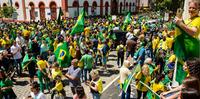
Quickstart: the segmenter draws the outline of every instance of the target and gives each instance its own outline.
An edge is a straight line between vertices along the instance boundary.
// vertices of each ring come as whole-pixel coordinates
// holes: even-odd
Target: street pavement
[[[116,51],[111,51],[109,55],[108,62],[108,67],[106,73],[105,70],[101,67],[103,66],[97,66],[97,71],[98,69],[101,79],[102,77],[103,83],[103,87],[107,89],[106,90],[104,89],[103,93],[101,97],[103,97],[100,99],[108,99],[108,95],[109,95],[109,99],[119,99],[119,90],[117,88],[117,82],[116,80],[119,74],[119,69],[117,65],[117,60]],[[18,99],[22,99],[30,95],[30,89],[29,78],[27,77],[23,77],[21,78],[16,78],[17,82],[14,86],[13,89],[16,94],[18,98]],[[68,84],[69,84],[67,79],[65,78],[64,77],[64,82],[66,82],[66,86],[64,88],[65,92],[66,90],[67,99],[72,99],[72,95],[73,96],[70,88]],[[83,83],[82,84],[83,88],[84,87],[85,92],[87,96],[87,99],[92,99],[89,87]],[[45,94],[47,98],[48,99],[50,99],[50,94]],[[48,92],[47,91],[46,89],[44,93]],[[113,84],[112,81],[114,80],[115,80]],[[37,81],[38,81],[36,77],[35,79]],[[24,72],[25,74],[28,72]],[[109,86],[111,87],[108,87]]]

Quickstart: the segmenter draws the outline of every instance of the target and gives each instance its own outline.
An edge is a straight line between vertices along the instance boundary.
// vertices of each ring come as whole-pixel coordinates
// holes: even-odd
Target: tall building
[[[5,6],[12,5],[15,9],[16,7],[16,11],[18,14],[17,19],[20,20],[33,20],[38,21],[36,20],[51,19],[57,19],[59,11],[60,6],[61,7],[64,14],[63,16],[66,17],[74,17],[78,16],[82,9],[85,8],[87,15],[92,15],[90,16],[99,15],[107,15],[112,14],[110,15],[118,14],[122,14],[126,11],[135,12],[137,11],[137,6],[142,6],[141,4],[146,5],[148,2],[148,0],[103,0],[0,0],[0,6]],[[141,3],[139,2],[144,1]]]

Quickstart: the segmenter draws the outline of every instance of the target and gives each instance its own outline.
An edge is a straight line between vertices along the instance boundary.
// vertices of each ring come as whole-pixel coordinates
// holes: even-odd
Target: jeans
[[[143,99],[146,97],[147,93],[148,92],[145,92],[137,90],[138,95],[137,99],[141,99],[142,94],[143,92]]]
[[[18,76],[21,76],[22,72],[21,59],[14,59],[14,64],[17,71]]]
[[[120,67],[123,65],[124,57],[125,56],[118,56],[117,61],[117,65]],[[120,64],[121,61],[121,66]]]
[[[98,93],[92,93],[92,95],[93,99],[100,99],[100,94]]]
[[[107,61],[107,59],[106,54],[105,57],[104,55],[102,59],[103,61],[103,65],[106,65]]]
[[[134,56],[134,52],[128,51],[126,53],[126,58],[127,58],[131,55],[132,58]]]
[[[87,75],[89,75],[89,81],[91,78],[89,74],[92,69],[84,69],[84,80],[87,81],[88,80]]]
[[[130,85],[129,84],[126,94],[123,90],[122,94],[121,99],[130,99],[131,89]],[[122,84],[122,86],[123,86],[123,85]]]

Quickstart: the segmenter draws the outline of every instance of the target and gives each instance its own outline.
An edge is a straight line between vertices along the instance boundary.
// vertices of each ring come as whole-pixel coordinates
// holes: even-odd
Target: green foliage
[[[177,9],[181,7],[183,7],[184,0],[155,0],[154,5],[155,3],[155,8],[153,8],[157,11],[162,10],[167,10],[171,11],[176,12]]]
[[[9,6],[3,6],[5,7],[0,7],[0,18],[4,17],[7,18],[11,18],[13,13],[16,11],[13,7]]]

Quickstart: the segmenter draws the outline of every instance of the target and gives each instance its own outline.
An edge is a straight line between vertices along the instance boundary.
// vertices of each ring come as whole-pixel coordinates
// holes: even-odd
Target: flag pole
[[[174,70],[173,79],[172,83],[172,87],[176,87],[180,84],[176,81],[176,75],[177,69],[178,57],[176,57],[175,65]]]
[[[142,84],[154,93],[154,94],[160,98],[160,95],[159,95],[155,92],[146,84],[141,81],[138,81]]]

